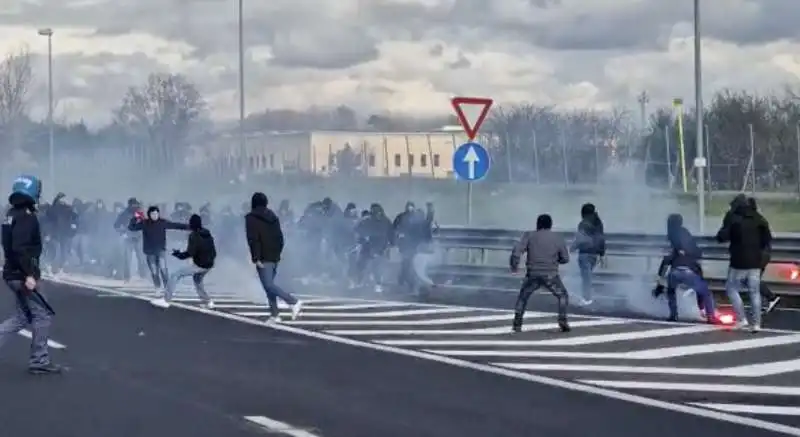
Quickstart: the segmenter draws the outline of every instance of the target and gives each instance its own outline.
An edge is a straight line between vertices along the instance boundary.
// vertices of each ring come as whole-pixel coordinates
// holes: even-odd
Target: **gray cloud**
[[[587,105],[626,104],[641,88],[653,89],[654,97],[682,94],[691,84],[690,55],[677,38],[691,35],[692,1],[634,0],[275,0],[265,1],[245,0],[245,41],[248,48],[246,83],[254,111],[263,100],[274,106],[350,103],[368,109],[388,106],[393,110],[419,110],[454,93],[492,94],[508,100],[540,99],[543,103],[576,102]],[[237,27],[235,2],[210,0],[119,0],[95,1],[43,0],[37,1],[5,0],[0,16],[0,33],[5,26],[36,28],[45,25],[56,29],[57,56],[57,90],[62,97],[92,101],[92,113],[101,114],[116,103],[127,87],[141,83],[151,71],[173,71],[185,74],[221,109],[233,105],[237,78]],[[722,0],[703,3],[704,36],[717,43],[710,48],[707,76],[710,90],[717,86],[767,86],[776,88],[799,74],[788,60],[778,65],[775,57],[791,57],[800,47],[800,30],[793,21],[800,15],[800,3],[795,0]],[[68,51],[60,43],[70,29],[82,29],[83,35],[70,37],[75,41]],[[132,34],[151,35],[165,41],[156,48],[150,40],[129,38]],[[19,40],[41,50],[33,30]],[[590,89],[600,90],[576,100],[575,95]],[[738,71],[745,62],[751,72]]]

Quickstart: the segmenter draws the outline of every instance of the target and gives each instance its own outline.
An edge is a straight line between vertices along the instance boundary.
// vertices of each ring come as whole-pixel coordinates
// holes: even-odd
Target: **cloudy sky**
[[[313,105],[349,104],[364,112],[383,110],[431,115],[449,111],[448,98],[454,95],[484,95],[504,104],[525,101],[569,107],[606,108],[621,105],[635,106],[635,95],[646,89],[654,104],[668,103],[673,96],[692,97],[692,0],[245,0],[247,112],[267,108],[303,108]],[[36,35],[36,28],[51,27],[55,30],[54,43],[56,92],[61,117],[102,123],[127,87],[140,83],[152,71],[184,73],[202,89],[216,118],[236,118],[237,56],[236,0],[0,0],[0,50],[10,52],[25,44],[33,54],[38,83],[32,93],[34,113],[41,115],[46,102],[46,40]],[[707,93],[727,86],[767,91],[800,81],[800,0],[703,0],[705,83]]]

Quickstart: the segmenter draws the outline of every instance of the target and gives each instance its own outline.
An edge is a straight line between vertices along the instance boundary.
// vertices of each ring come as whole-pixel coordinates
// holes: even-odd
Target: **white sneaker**
[[[758,324],[754,324],[750,326],[750,330],[752,333],[756,333],[760,331],[761,330],[761,326]]]
[[[383,291],[383,289],[382,285],[375,285],[374,290],[377,293],[382,293]]]
[[[150,303],[154,306],[159,308],[166,309],[170,307],[170,303],[166,301],[163,297],[159,297],[161,298],[156,298],[151,300]]]
[[[580,305],[583,306],[588,306],[592,304],[594,300],[590,299],[581,298],[580,301]]]
[[[302,311],[303,303],[303,302],[298,300],[292,307],[292,314],[291,316],[292,320],[296,320],[300,315]]]
[[[282,318],[279,316],[275,316],[273,317],[269,317],[268,322],[271,323],[280,323],[282,322]]]
[[[750,324],[746,321],[740,321],[736,323],[735,328],[741,330],[746,330],[750,328]]]
[[[209,300],[205,305],[206,309],[210,310],[214,310],[215,308],[215,304],[213,300]]]

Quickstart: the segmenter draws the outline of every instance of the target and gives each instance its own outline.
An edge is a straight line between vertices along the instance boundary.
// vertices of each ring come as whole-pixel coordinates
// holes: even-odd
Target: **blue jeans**
[[[760,269],[739,269],[729,268],[726,284],[726,292],[736,314],[737,320],[741,322],[748,321],[743,303],[740,294],[745,285],[748,289],[750,301],[751,317],[749,321],[751,325],[757,326],[761,326],[761,305],[760,282]]]
[[[707,282],[699,275],[693,271],[687,268],[680,267],[670,269],[667,279],[667,300],[671,318],[676,318],[678,314],[677,301],[675,289],[679,286],[694,290],[698,299],[702,304],[706,317],[713,317],[715,310],[714,300]]]
[[[582,293],[583,300],[591,300],[593,296],[593,286],[592,288],[593,273],[598,261],[598,256],[594,254],[578,253],[578,265],[581,279]]]
[[[153,281],[154,287],[158,289],[163,285],[166,286],[169,276],[166,261],[166,253],[163,251],[156,254],[145,254],[145,260]]]
[[[289,305],[293,305],[298,302],[295,297],[278,286],[274,283],[277,272],[277,263],[263,263],[263,267],[256,267],[257,274],[260,282],[266,294],[271,316],[275,317],[279,316],[279,310],[277,300],[279,298],[283,300]]]
[[[172,274],[166,283],[165,300],[169,301],[172,299],[178,281],[183,278],[188,276],[192,277],[196,293],[203,302],[209,302],[211,299],[205,289],[203,281],[209,270],[194,265],[190,265],[180,269]]]
[[[23,281],[7,281],[8,286],[13,291],[17,298],[14,315],[0,324],[0,346],[6,343],[11,335],[15,334],[26,327],[30,327],[32,334],[29,363],[30,366],[43,366],[51,364],[48,347],[49,329],[51,324],[52,312],[47,303],[42,300],[41,295],[28,291]]]

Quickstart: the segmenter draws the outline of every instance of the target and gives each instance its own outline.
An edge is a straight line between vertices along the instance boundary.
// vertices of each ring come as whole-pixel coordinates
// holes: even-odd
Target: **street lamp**
[[[53,67],[52,44],[53,30],[49,28],[43,28],[38,31],[38,35],[47,37],[48,43],[48,114],[47,119],[49,134],[49,184],[55,188],[55,169],[54,136],[54,128],[53,115],[54,109],[53,86]]]
[[[245,113],[245,96],[244,73],[244,27],[243,0],[238,0],[238,42],[239,82],[239,135],[240,157],[240,168],[243,174],[246,174],[246,167],[247,163],[246,154],[245,127],[244,129]]]
[[[697,185],[698,207],[700,232],[704,234],[705,224],[705,169],[707,162],[704,152],[704,136],[703,132],[704,124],[704,113],[702,93],[702,66],[701,43],[701,27],[700,0],[694,0],[694,16],[693,20],[694,28],[694,69],[696,117],[696,156],[694,164],[697,171]]]

